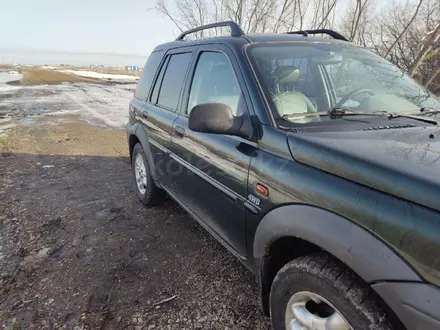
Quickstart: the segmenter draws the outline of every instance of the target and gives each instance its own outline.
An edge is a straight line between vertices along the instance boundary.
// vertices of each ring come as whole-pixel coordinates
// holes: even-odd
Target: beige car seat
[[[299,113],[318,112],[313,104],[303,93],[294,91],[289,91],[287,92],[281,92],[276,94],[272,96],[273,101],[278,112],[281,117],[285,115],[295,114]],[[300,72],[298,68],[294,67],[279,67],[274,71],[273,75],[275,78],[275,82],[277,85],[288,84],[293,84],[298,80],[300,76]],[[315,116],[306,119],[306,123]],[[301,121],[295,120],[296,123]]]

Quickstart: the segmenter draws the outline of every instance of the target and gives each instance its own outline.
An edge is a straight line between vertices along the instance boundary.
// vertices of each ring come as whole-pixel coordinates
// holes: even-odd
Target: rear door
[[[225,45],[205,45],[199,47],[194,68],[189,79],[188,90],[185,94],[185,100],[182,104],[181,115],[174,123],[174,131],[172,137],[172,160],[179,166],[178,175],[173,175],[175,191],[179,200],[183,202],[199,220],[239,256],[246,258],[245,212],[245,204],[247,197],[247,188],[248,170],[251,157],[256,148],[256,144],[245,139],[233,136],[202,133],[191,131],[188,127],[188,116],[192,108],[197,104],[210,103],[223,103],[230,106],[234,115],[240,115],[248,111],[250,105],[249,98],[245,90],[243,81],[233,54]]]
[[[192,48],[179,48],[167,52],[159,72],[156,78],[153,88],[143,109],[142,118],[142,122],[147,128],[147,132],[154,160],[156,170],[162,185],[171,189],[173,184],[169,173],[174,170],[169,167],[169,150],[171,142],[171,135],[173,124],[179,115],[177,111],[179,104],[184,83],[192,57]]]

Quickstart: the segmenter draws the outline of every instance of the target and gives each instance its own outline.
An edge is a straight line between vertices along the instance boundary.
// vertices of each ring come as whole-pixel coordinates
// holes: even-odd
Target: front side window
[[[192,81],[188,104],[187,113],[188,115],[194,106],[207,103],[222,103],[228,105],[231,109],[233,114],[236,115],[239,108],[239,104],[242,100],[242,95],[232,66],[225,54],[217,52],[202,52],[199,57]]]
[[[182,53],[180,54],[175,54],[171,55],[163,77],[162,84],[161,82],[157,103],[158,105],[173,111],[177,109],[180,93],[182,89],[185,77],[191,58],[192,53]]]
[[[286,43],[284,44],[261,44],[249,46],[246,50],[251,63],[265,95],[271,107],[275,119],[282,119],[297,123],[307,123],[313,121],[324,121],[332,118],[303,114],[328,111],[335,108],[341,108],[359,112],[418,113],[421,108],[440,108],[440,100],[412,79],[403,71],[388,61],[369,51],[355,46],[325,43]]]

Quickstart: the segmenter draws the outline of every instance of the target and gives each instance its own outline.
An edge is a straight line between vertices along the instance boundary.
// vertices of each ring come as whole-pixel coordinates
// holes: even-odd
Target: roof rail
[[[346,41],[348,41],[344,36],[337,32],[333,30],[327,29],[317,29],[313,30],[304,30],[298,31],[286,32],[286,34],[301,34],[305,36],[309,35],[310,33],[311,35],[318,34],[325,34],[329,35],[335,39]]]
[[[176,41],[181,40],[187,35],[193,33],[203,30],[213,28],[226,26],[230,27],[231,31],[231,36],[234,37],[238,37],[244,35],[243,31],[238,24],[232,21],[225,21],[223,22],[219,22],[205,25],[191,29],[187,31],[181,33],[176,39]]]

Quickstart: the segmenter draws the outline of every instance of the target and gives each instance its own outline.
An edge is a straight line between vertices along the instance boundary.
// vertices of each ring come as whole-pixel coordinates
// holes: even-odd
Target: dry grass
[[[35,67],[22,67],[23,80],[11,82],[8,84],[15,85],[30,85],[53,84],[58,84],[64,82],[77,82],[100,83],[106,83],[101,80],[73,75],[53,70]]]

